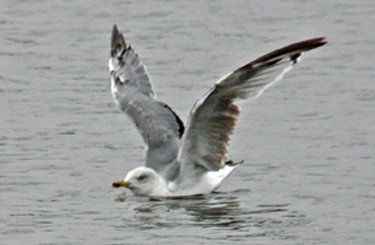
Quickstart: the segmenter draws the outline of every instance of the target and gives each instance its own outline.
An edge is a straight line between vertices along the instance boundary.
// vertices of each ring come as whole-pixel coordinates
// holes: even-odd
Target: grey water
[[[375,34],[375,4],[371,1],[276,0],[272,1],[177,1],[162,0],[150,1],[25,1],[1,1],[0,20],[0,244],[375,244],[375,79],[374,61]],[[330,41],[326,46],[305,54],[301,62],[276,85],[268,90],[257,100],[240,102],[242,112],[231,142],[229,158],[244,162],[212,196],[180,199],[152,199],[134,196],[125,189],[112,189],[111,182],[123,178],[128,170],[144,163],[144,145],[132,123],[118,109],[111,98],[108,69],[110,34],[115,22],[146,65],[151,76],[158,99],[168,103],[185,121],[193,104],[223,75],[273,49],[311,37],[324,36]]]

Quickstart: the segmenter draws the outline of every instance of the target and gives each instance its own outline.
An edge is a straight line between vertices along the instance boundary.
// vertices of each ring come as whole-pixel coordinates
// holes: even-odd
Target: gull
[[[112,31],[109,65],[111,84],[111,91],[114,101],[127,116],[132,120],[147,146],[146,161],[145,166],[138,167],[130,171],[123,180],[117,180],[113,183],[112,187],[125,187],[129,189],[136,195],[155,197],[177,197],[197,195],[208,195],[217,189],[222,183],[242,162],[235,162],[227,158],[230,137],[234,130],[237,119],[240,113],[240,108],[234,102],[250,98],[257,98],[268,88],[283,78],[284,74],[289,71],[300,59],[301,54],[326,44],[325,37],[312,38],[280,48],[262,56],[230,73],[222,78],[199,100],[195,103],[190,113],[186,126],[174,111],[166,104],[157,100],[148,74],[138,55],[131,46],[127,43],[115,24]]]

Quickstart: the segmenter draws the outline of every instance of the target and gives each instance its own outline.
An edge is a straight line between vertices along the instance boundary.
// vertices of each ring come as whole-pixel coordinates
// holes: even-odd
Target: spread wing
[[[155,100],[154,91],[145,67],[140,60],[138,56],[131,47],[127,45],[123,36],[118,30],[115,24],[112,31],[111,50],[111,57],[109,61],[112,94],[115,101],[120,107],[120,109],[130,117],[136,126],[148,148],[147,150],[146,165],[156,170],[157,172],[162,170],[167,165],[176,159],[181,138],[184,128],[183,123],[173,110],[165,104]]]
[[[239,68],[222,79],[218,81],[214,87],[201,99],[197,101],[192,110],[190,116],[184,135],[182,139],[181,146],[177,160],[181,168],[180,177],[190,176],[190,177],[199,175],[198,171],[203,172],[211,170],[218,170],[223,167],[226,160],[227,147],[237,119],[240,113],[239,107],[233,103],[238,99],[245,99],[251,97],[256,98],[261,95],[263,91],[278,81],[297,63],[298,59],[303,52],[322,46],[326,43],[325,38],[315,38],[292,44],[269,53]]]

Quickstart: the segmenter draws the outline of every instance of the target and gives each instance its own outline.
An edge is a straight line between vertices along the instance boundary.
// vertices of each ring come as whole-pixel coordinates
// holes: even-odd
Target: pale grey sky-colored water
[[[370,1],[205,1],[165,1],[2,1],[0,11],[0,168],[0,244],[236,244],[373,244],[375,240],[375,169],[374,151],[375,145],[375,73],[373,68],[375,5]],[[190,108],[221,76],[271,50],[309,37],[326,36],[330,44],[304,55],[301,62],[280,83],[268,90],[258,100],[241,102],[242,113],[232,140],[229,155],[232,159],[245,161],[217,192],[208,198],[180,200],[153,200],[135,197],[125,190],[111,189],[112,180],[124,177],[127,171],[144,163],[143,143],[129,120],[120,113],[111,98],[107,65],[111,30],[115,22],[145,63],[152,78],[158,98],[167,103],[186,121]]]

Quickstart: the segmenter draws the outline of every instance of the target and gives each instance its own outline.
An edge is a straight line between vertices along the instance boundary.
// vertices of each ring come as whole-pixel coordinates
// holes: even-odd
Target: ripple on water
[[[202,239],[208,238],[203,235],[202,231],[209,230],[211,235],[215,233],[216,239],[227,241],[245,241],[248,237],[257,238],[261,238],[267,236],[272,236],[282,239],[293,239],[294,236],[285,231],[289,228],[304,225],[309,222],[304,215],[297,212],[289,210],[289,204],[264,204],[253,207],[249,207],[247,203],[242,203],[241,198],[249,194],[251,190],[243,189],[231,192],[216,192],[209,196],[198,196],[178,198],[156,198],[140,197],[123,193],[118,195],[115,200],[118,204],[119,211],[127,215],[122,216],[123,226],[116,227],[119,229],[126,229],[130,226],[135,229],[142,229],[146,230],[159,231],[165,228],[176,230],[169,233],[155,232],[160,236],[181,235],[181,231],[177,227],[183,227],[185,231],[189,230],[202,235]],[[225,236],[219,231],[228,231]],[[130,218],[128,213],[134,213]]]

